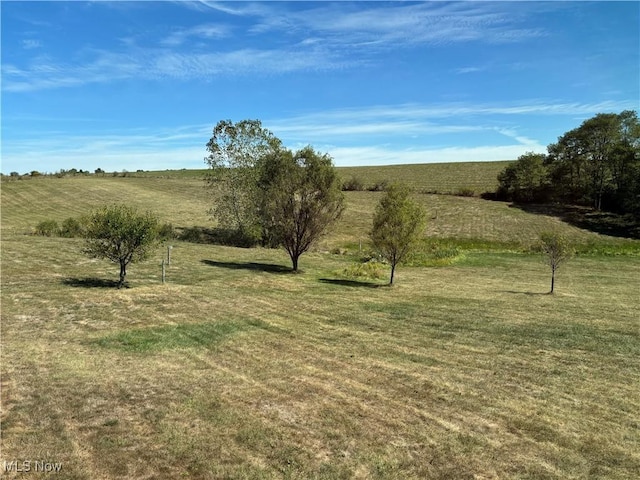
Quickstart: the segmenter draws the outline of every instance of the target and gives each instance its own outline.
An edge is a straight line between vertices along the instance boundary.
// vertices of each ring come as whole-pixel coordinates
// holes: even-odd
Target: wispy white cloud
[[[167,37],[160,42],[162,45],[173,47],[179,46],[183,44],[188,40],[192,38],[208,40],[226,37],[230,33],[230,29],[228,26],[219,24],[203,24],[188,28],[181,28],[174,31]]]
[[[247,16],[266,15],[270,10],[264,2],[222,2],[207,0],[197,0],[191,1],[175,0],[174,3],[179,4],[188,8],[202,12],[213,10],[236,16]]]
[[[488,145],[473,147],[459,147],[412,149],[397,149],[374,146],[370,147],[347,147],[329,148],[329,152],[338,166],[383,165],[429,163],[444,163],[474,161],[487,161],[512,160],[529,151],[545,152],[544,147],[540,150],[519,145],[495,146]]]
[[[272,2],[240,2],[236,3],[202,1],[198,2],[177,2],[190,8],[213,10],[235,17],[243,17],[243,36],[233,35],[231,23],[207,23],[179,27],[155,41],[163,48],[141,48],[131,37],[121,38],[120,48],[107,51],[94,50],[93,56],[82,54],[83,61],[67,59],[81,58],[74,52],[66,52],[64,59],[40,58],[23,59],[3,66],[3,90],[15,92],[75,86],[90,83],[117,81],[130,78],[172,78],[185,80],[208,78],[221,75],[256,74],[282,74],[304,71],[325,71],[337,68],[351,68],[370,63],[380,49],[396,49],[419,44],[444,44],[466,42],[512,42],[521,41],[546,34],[541,30],[522,27],[512,8],[499,4],[463,2],[457,3],[345,3],[295,4]],[[219,38],[228,38],[232,41],[220,46],[220,51],[201,51],[190,47]],[[260,42],[259,38],[272,39],[275,35],[285,41],[277,46],[267,46],[270,42]],[[23,48],[34,49],[41,45],[37,40],[25,40]],[[480,68],[472,66],[459,69],[457,73],[472,73]]]
[[[612,112],[634,108],[634,101],[605,101],[594,103],[582,103],[576,102],[570,103],[545,100],[530,100],[517,103],[513,102],[500,104],[476,103],[465,103],[459,102],[432,104],[417,104],[381,105],[362,108],[344,108],[312,113],[295,118],[300,121],[311,121],[328,123],[350,121],[358,122],[368,118],[383,119],[391,118],[414,119],[445,118],[455,117],[460,118],[493,115],[562,115],[593,114],[601,112]]]
[[[478,67],[470,66],[468,67],[462,67],[455,70],[456,73],[461,74],[466,74],[479,72],[485,69],[482,67]]]
[[[290,49],[240,49],[226,52],[204,53],[181,52],[168,49],[138,50],[127,53],[114,53],[106,51],[96,51],[93,60],[84,64],[58,63],[50,59],[40,59],[29,66],[22,68],[12,64],[2,65],[3,90],[10,92],[25,92],[50,88],[69,87],[92,83],[110,82],[132,78],[145,78],[150,79],[171,78],[184,80],[195,79],[205,79],[223,75],[247,74],[259,70],[260,74],[278,74],[301,71],[319,71],[343,68],[348,65],[346,61],[337,58],[320,47],[306,50]]]
[[[42,47],[42,43],[38,40],[34,39],[26,39],[22,41],[22,45],[23,49],[28,50],[34,49]]]
[[[523,18],[511,9],[499,4],[467,2],[448,3],[434,2],[414,4],[395,3],[390,5],[371,3],[365,7],[361,5],[336,3],[300,10],[283,9],[275,6],[268,12],[261,12],[262,16],[252,29],[256,34],[268,31],[309,32],[321,36],[328,42],[339,44],[343,47],[350,45],[359,46],[364,45],[393,46],[411,44],[444,44],[476,41],[484,43],[496,43],[517,42],[546,35],[544,29],[522,27],[518,25]]]
[[[409,104],[330,110],[279,118],[263,119],[263,125],[274,132],[291,149],[310,143],[333,156],[337,165],[362,165],[499,160],[514,159],[528,151],[545,152],[547,139],[538,139],[521,126],[523,116],[530,120],[531,115],[568,117],[593,114],[605,111],[617,111],[633,107],[626,102],[574,103],[556,103],[533,101],[510,105],[492,104],[474,104],[462,105],[457,103],[433,105]],[[61,168],[105,169],[109,171],[127,169],[204,168],[205,146],[214,125],[195,124],[170,128],[115,131],[91,135],[71,135],[56,131],[43,132],[21,139],[14,139],[4,145],[2,169],[20,171],[25,159],[43,159],[41,164],[29,168],[53,172]]]

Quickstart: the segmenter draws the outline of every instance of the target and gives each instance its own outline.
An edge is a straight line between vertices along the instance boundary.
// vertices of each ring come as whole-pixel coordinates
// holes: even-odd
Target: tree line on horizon
[[[546,154],[529,152],[521,156],[498,175],[499,185],[496,194],[496,199],[526,203],[544,203],[555,202],[568,205],[582,205],[623,214],[628,213],[640,216],[640,124],[636,111],[627,110],[620,113],[600,113],[559,137],[557,142],[548,146]]]

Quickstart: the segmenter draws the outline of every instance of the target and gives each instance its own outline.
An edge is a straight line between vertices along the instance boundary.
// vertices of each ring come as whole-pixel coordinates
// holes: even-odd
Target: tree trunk
[[[292,255],[291,258],[293,266],[293,272],[298,272],[298,263],[299,255]]]
[[[394,262],[391,267],[391,273],[389,285],[393,285],[394,276],[396,265]]]
[[[120,265],[120,275],[119,279],[118,288],[119,289],[123,286],[125,282],[126,272],[126,264],[122,263]]]
[[[554,293],[555,274],[555,270],[552,270],[551,287],[551,289],[549,293],[552,294]]]

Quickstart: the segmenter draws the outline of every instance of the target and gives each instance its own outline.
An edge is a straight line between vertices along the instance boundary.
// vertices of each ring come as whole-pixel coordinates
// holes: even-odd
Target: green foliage
[[[291,258],[294,272],[298,270],[298,258],[315,243],[342,214],[344,207],[344,197],[341,191],[340,180],[334,167],[330,156],[316,152],[310,147],[306,147],[294,154],[284,148],[262,158],[260,169],[259,190],[262,196],[260,204],[260,214],[264,235],[270,246],[282,245]]]
[[[363,181],[359,177],[352,176],[351,178],[343,183],[342,188],[343,191],[362,191],[365,189]]]
[[[158,232],[159,226],[157,217],[150,212],[140,213],[130,206],[117,204],[100,208],[92,213],[88,218],[85,233],[86,242],[83,252],[91,257],[107,259],[120,265],[120,280],[117,287],[124,285],[126,273],[126,268],[129,263],[141,261],[149,257],[151,248],[155,246],[159,239]]]
[[[370,191],[375,192],[385,191],[389,188],[389,184],[387,180],[380,180],[378,181],[377,181],[366,190]]]
[[[362,278],[369,279],[381,279],[385,277],[387,265],[379,260],[373,259],[366,260],[368,261],[354,263],[335,273],[339,276],[345,278],[354,278],[358,279]]]
[[[82,221],[72,217],[70,217],[63,221],[60,230],[60,236],[67,238],[83,237],[84,229]]]
[[[422,207],[410,199],[410,190],[406,185],[398,184],[392,184],[376,208],[373,221],[373,226],[370,235],[374,248],[385,259],[391,264],[390,284],[392,285],[396,266],[402,262],[415,245],[423,233],[425,225],[425,213]]]
[[[174,228],[171,223],[164,223],[158,227],[158,236],[160,240],[164,241],[171,240],[176,238],[176,233]]]
[[[498,176],[499,185],[497,193],[498,197],[509,201],[524,202],[543,201],[548,173],[544,164],[546,157],[544,154],[537,154],[532,152],[528,152],[518,158],[518,160],[504,169]]]
[[[506,200],[520,202],[545,202],[553,200],[569,204],[589,205],[597,210],[606,209],[613,211],[640,214],[640,125],[636,111],[624,111],[619,114],[599,114],[583,122],[580,126],[562,135],[555,144],[548,145],[548,155],[527,153],[503,170],[498,176],[499,186],[496,197]]]
[[[101,338],[95,342],[101,347],[131,352],[144,353],[169,349],[192,348],[214,348],[227,338],[237,332],[247,329],[251,325],[228,321],[226,322],[211,322],[192,324],[169,325],[121,332]]]
[[[235,124],[229,120],[222,120],[215,126],[212,137],[207,144],[209,155],[205,160],[210,168],[206,178],[215,202],[210,212],[217,221],[220,227],[237,230],[244,236],[252,236],[259,240],[261,234],[258,207],[260,201],[257,186],[259,175],[256,165],[262,157],[278,149],[281,143],[270,131],[264,128],[259,120],[244,120]]]
[[[415,248],[409,252],[403,263],[408,266],[423,267],[435,267],[451,265],[463,257],[461,250],[456,246],[452,244],[448,244],[424,240],[423,242],[418,242]]]
[[[35,231],[35,235],[45,236],[49,237],[58,235],[59,231],[59,226],[57,221],[53,220],[46,220],[41,222],[36,226]]]

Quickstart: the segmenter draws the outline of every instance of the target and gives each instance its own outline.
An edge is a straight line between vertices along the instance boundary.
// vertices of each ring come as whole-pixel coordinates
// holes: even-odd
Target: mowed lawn
[[[453,266],[438,268],[400,268],[394,288],[379,286],[385,282],[345,279],[338,274],[354,260],[352,255],[333,255],[323,248],[301,257],[302,274],[289,274],[289,258],[280,250],[244,249],[175,241],[166,284],[160,282],[160,262],[167,250],[161,245],[150,261],[129,268],[130,289],[115,290],[117,267],[81,256],[81,240],[24,235],[41,219],[63,219],[113,199],[152,209],[176,226],[207,225],[206,196],[196,179],[90,179],[33,180],[26,188],[2,184],[2,460],[62,462],[61,479],[266,478],[627,478],[640,476],[640,258],[634,255],[577,257],[560,271],[554,296],[546,295],[550,275],[537,256],[522,253],[469,251]],[[587,241],[618,242],[561,224],[557,219],[524,213],[507,205],[475,199],[423,195],[427,208],[440,201],[437,213],[429,211],[429,236],[445,238],[470,238],[498,241],[508,234],[523,244],[539,229],[552,225]],[[350,193],[346,215],[326,246],[352,243],[365,234],[378,193]],[[22,203],[45,193],[45,200]],[[7,473],[5,478],[22,478],[25,474]]]

